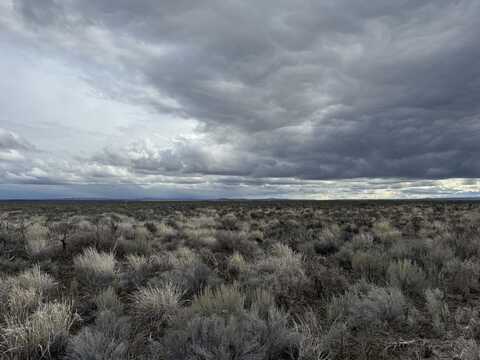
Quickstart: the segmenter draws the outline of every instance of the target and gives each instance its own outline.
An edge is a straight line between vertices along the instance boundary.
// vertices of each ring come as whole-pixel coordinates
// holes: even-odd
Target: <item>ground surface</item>
[[[0,202],[0,359],[237,359],[241,360],[282,359],[480,359],[480,211],[480,203],[471,201],[273,201],[140,202],[68,201],[32,202],[22,201]]]

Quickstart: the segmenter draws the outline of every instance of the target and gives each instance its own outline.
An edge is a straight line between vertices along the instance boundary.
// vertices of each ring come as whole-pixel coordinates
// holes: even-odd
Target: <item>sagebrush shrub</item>
[[[469,295],[471,290],[476,290],[479,288],[480,268],[480,263],[470,260],[465,260],[463,261],[457,258],[454,258],[446,263],[442,269],[441,276],[445,282],[450,291],[455,293],[459,293],[465,296]]]
[[[321,346],[323,353],[334,359],[355,358],[368,358],[372,355],[372,351],[381,351],[377,338],[387,330],[408,328],[414,323],[410,313],[410,307],[400,289],[379,287],[360,282],[353,286],[343,295],[333,297],[327,307],[327,325],[321,340]]]
[[[348,279],[335,267],[327,267],[319,264],[315,261],[309,261],[306,265],[306,274],[311,282],[307,288],[307,289],[312,295],[310,296],[320,296],[327,297],[333,294],[341,293],[348,287]]]
[[[382,327],[386,324],[395,325],[406,323],[409,307],[407,301],[400,289],[394,288],[386,288],[368,285],[365,289],[353,288],[344,295],[335,297],[331,301],[327,308],[328,319],[332,323],[339,321],[345,321],[351,328],[363,329],[371,331]]]
[[[128,354],[129,346],[128,341],[130,333],[130,327],[128,319],[124,317],[120,317],[109,310],[105,310],[100,312],[93,326],[84,327],[79,333],[70,338],[67,346],[65,360],[125,360],[129,358]]]
[[[293,359],[298,350],[302,336],[295,331],[286,327],[285,318],[277,318],[264,321],[251,314],[244,314],[244,316],[225,318],[216,316],[208,317],[195,317],[183,328],[169,332],[162,340],[157,352],[167,359],[205,359],[228,360],[232,359],[243,360],[260,360]]]

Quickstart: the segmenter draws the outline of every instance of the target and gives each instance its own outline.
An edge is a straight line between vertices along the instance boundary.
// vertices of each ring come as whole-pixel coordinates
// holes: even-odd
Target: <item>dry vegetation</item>
[[[60,359],[83,360],[117,359],[260,360],[289,359],[305,360],[336,359],[480,359],[480,204],[473,202],[245,202],[164,203],[50,202],[41,203],[5,202],[0,204],[0,359]]]

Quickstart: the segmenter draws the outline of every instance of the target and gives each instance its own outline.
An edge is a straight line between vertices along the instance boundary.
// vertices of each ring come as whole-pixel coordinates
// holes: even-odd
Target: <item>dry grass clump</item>
[[[301,253],[297,253],[287,246],[282,244],[275,244],[272,248],[269,255],[260,260],[256,263],[252,265],[251,270],[249,275],[251,283],[270,288],[274,294],[279,297],[286,298],[295,297],[296,293],[305,285],[308,280],[305,274],[304,268],[303,257]]]
[[[180,247],[175,251],[174,256],[170,258],[171,263],[174,268],[179,268],[187,266],[190,266],[196,263],[200,262],[199,256],[194,251],[189,248],[185,247]]]
[[[147,327],[148,331],[158,334],[167,326],[171,323],[177,314],[181,304],[184,291],[178,285],[171,283],[165,283],[160,287],[145,287],[135,292],[132,296],[132,304],[133,314],[140,330],[143,325]]]
[[[449,310],[448,305],[445,300],[445,294],[439,289],[426,289],[425,292],[426,307],[432,319],[432,325],[435,332],[440,335],[444,334],[448,322],[449,314]]]
[[[152,248],[153,244],[149,236],[136,236],[137,232],[135,231],[133,238],[125,238],[124,236],[120,236],[116,242],[116,250],[118,254],[122,256],[130,254],[141,255],[150,255],[154,252]]]
[[[219,281],[218,276],[204,262],[199,261],[188,264],[183,264],[169,271],[163,273],[157,277],[150,280],[150,283],[155,286],[159,281],[160,283],[167,282],[173,282],[182,288],[185,292],[186,297],[192,298],[191,297],[201,293],[206,287],[218,285]]]
[[[26,244],[25,242],[27,252],[34,257],[43,255],[49,253],[53,248],[53,244],[49,241],[48,234],[48,228],[38,223],[34,223],[28,227],[26,231],[25,236]]]
[[[152,269],[156,268],[162,272],[148,281],[152,286],[159,286],[165,282],[169,282],[174,283],[181,287],[185,292],[185,297],[190,298],[198,294],[208,286],[216,286],[219,282],[219,278],[211,268],[204,263],[198,253],[194,253],[191,249],[182,246],[173,253],[165,253],[161,256],[154,256],[156,264],[152,264]]]
[[[382,282],[385,278],[388,265],[388,260],[381,252],[376,249],[371,249],[364,251],[358,251],[353,253],[351,259],[351,266],[354,273],[359,275],[365,279],[369,281],[376,282]]]
[[[388,268],[388,275],[389,283],[393,286],[401,288],[403,292],[411,294],[415,294],[419,295],[423,294],[425,284],[426,280],[426,276],[423,270],[412,261],[408,259],[392,262]]]
[[[55,354],[61,354],[66,344],[68,338],[69,330],[73,323],[74,319],[71,304],[63,302],[52,302],[39,305],[38,309],[24,320],[20,320],[15,316],[7,316],[2,333],[1,347],[6,357],[14,359],[46,359],[55,358]]]
[[[205,215],[200,215],[202,216],[196,216],[188,218],[185,224],[186,227],[189,228],[199,229],[204,228],[202,229],[211,228],[215,228],[217,224],[216,219],[213,217]]]
[[[248,232],[244,231],[218,230],[216,233],[216,243],[212,250],[216,252],[219,252],[227,254],[232,254],[236,252],[248,257],[255,257],[259,253],[259,249],[257,243],[251,240]]]
[[[193,229],[186,229],[183,234],[186,236],[188,244],[194,248],[203,247],[212,247],[216,245],[217,241],[216,237],[216,232],[214,229],[206,228],[197,228]]]
[[[317,314],[311,310],[308,310],[307,312],[299,317],[295,324],[295,328],[299,334],[301,334],[299,349],[298,359],[307,360],[328,360],[328,352],[325,346],[324,338],[324,331],[319,318]]]
[[[41,270],[39,265],[34,265],[31,269],[21,272],[16,278],[16,283],[21,287],[25,289],[32,289],[39,293],[43,294],[47,294],[53,290],[57,285],[57,283],[54,278],[50,275],[42,271]]]
[[[129,254],[126,258],[127,263],[132,270],[136,272],[140,272],[144,270],[148,265],[149,259],[146,257],[142,255]]]
[[[233,255],[228,258],[227,266],[227,270],[232,277],[234,278],[238,278],[240,274],[245,273],[248,269],[249,266],[245,259],[242,255],[237,252],[236,251]]]
[[[11,277],[0,280],[0,323],[3,315],[13,319],[23,320],[27,318],[29,314],[37,308],[41,302],[47,299],[48,297],[57,286],[57,282],[48,274],[41,271],[39,266],[35,265],[32,269],[26,270],[14,277]]]
[[[303,275],[303,255],[294,251],[289,247],[285,245],[281,244],[275,244],[272,248],[269,256],[262,260],[257,263],[257,267],[262,270],[268,272],[272,272],[276,271],[288,273],[295,273],[299,275]]]
[[[107,311],[111,311],[116,314],[121,314],[123,311],[123,304],[119,298],[115,291],[113,287],[109,287],[95,297],[95,302],[98,312]]]
[[[168,225],[162,222],[163,223],[158,224],[156,234],[161,238],[171,238],[176,236],[177,234],[177,230],[171,226]]]
[[[191,311],[202,316],[211,316],[215,315],[228,317],[232,315],[238,315],[244,311],[246,297],[240,290],[239,285],[235,284],[233,285],[222,285],[215,289],[209,288],[205,289],[202,293],[193,300],[191,307]]]
[[[341,247],[343,243],[342,235],[340,228],[336,225],[332,225],[325,228],[320,232],[318,240],[314,244],[314,248],[317,253],[323,255],[330,255],[336,253]]]
[[[86,288],[95,289],[109,287],[116,278],[116,261],[113,253],[98,252],[95,248],[90,247],[84,250],[82,254],[78,255],[74,258],[74,264],[78,281]]]
[[[388,221],[381,221],[374,223],[372,229],[373,233],[378,240],[383,243],[390,244],[396,241],[400,240],[402,235],[400,231],[392,226]]]

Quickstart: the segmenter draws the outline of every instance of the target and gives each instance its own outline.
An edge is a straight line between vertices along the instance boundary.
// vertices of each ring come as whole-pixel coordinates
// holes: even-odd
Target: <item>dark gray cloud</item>
[[[158,113],[197,121],[196,137],[179,139],[167,146],[152,139],[138,138],[114,147],[108,146],[83,161],[108,174],[127,172],[134,177],[163,176],[223,176],[227,182],[259,185],[273,182],[273,178],[313,180],[368,178],[437,179],[480,177],[480,64],[480,4],[477,0],[383,1],[360,2],[349,0],[296,1],[278,0],[257,1],[115,0],[17,0],[6,25],[12,33],[21,34],[46,48],[47,53],[79,63],[86,79],[106,95],[118,100],[145,106]]]

